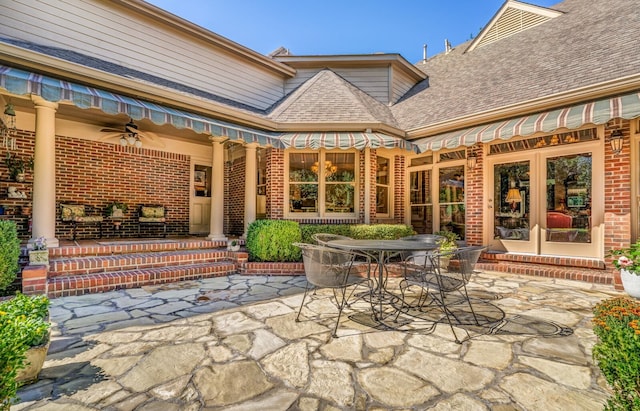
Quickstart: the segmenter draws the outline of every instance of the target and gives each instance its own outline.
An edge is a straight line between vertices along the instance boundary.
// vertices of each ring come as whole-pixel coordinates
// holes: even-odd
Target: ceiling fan
[[[100,131],[108,134],[103,135],[100,139],[101,141],[113,139],[114,141],[117,137],[121,146],[133,146],[137,148],[141,148],[143,144],[143,138],[150,146],[164,147],[164,145],[155,133],[144,131],[145,132],[139,130],[137,125],[130,119],[123,129],[113,128],[109,127],[101,129]]]

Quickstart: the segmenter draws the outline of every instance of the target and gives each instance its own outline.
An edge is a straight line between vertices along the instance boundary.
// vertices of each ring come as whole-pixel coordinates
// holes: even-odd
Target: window
[[[389,158],[377,157],[376,186],[376,213],[379,215],[388,215],[390,212],[389,208],[390,200],[389,202],[390,190],[390,176],[391,170]]]
[[[355,166],[355,152],[323,152],[307,153],[297,152],[289,153],[288,159],[289,163],[288,169],[289,173],[289,212],[294,213],[312,213],[318,215],[341,213],[339,214],[351,214],[355,212],[356,199],[355,190],[356,185]]]

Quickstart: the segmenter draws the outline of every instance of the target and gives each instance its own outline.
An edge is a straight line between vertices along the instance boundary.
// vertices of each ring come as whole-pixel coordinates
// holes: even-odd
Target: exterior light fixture
[[[138,126],[131,119],[125,126],[125,132],[121,135],[120,140],[120,145],[124,147],[129,146],[133,146],[137,148],[142,148],[142,142],[137,132]]]
[[[622,150],[623,146],[623,134],[621,130],[620,129],[617,129],[613,130],[610,136],[609,142],[613,153],[615,155],[619,154]]]
[[[467,166],[470,171],[473,171],[475,168],[477,164],[477,155],[475,152],[471,152],[467,157]]]
[[[11,103],[7,103],[5,107],[4,112],[0,124],[0,135],[2,136],[2,140],[3,146],[9,149],[16,149],[16,141],[15,136],[17,132],[16,127],[16,115],[14,107]]]

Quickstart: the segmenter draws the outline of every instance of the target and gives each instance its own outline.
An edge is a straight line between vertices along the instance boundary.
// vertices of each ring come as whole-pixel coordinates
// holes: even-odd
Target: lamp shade
[[[508,192],[506,197],[505,202],[510,203],[517,203],[522,202],[522,197],[518,188],[510,188]]]

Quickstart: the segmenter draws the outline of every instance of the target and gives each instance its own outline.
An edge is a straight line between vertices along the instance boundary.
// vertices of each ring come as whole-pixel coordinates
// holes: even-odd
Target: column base
[[[207,237],[208,240],[213,241],[225,241],[225,242],[229,239],[223,234],[209,234]]]

